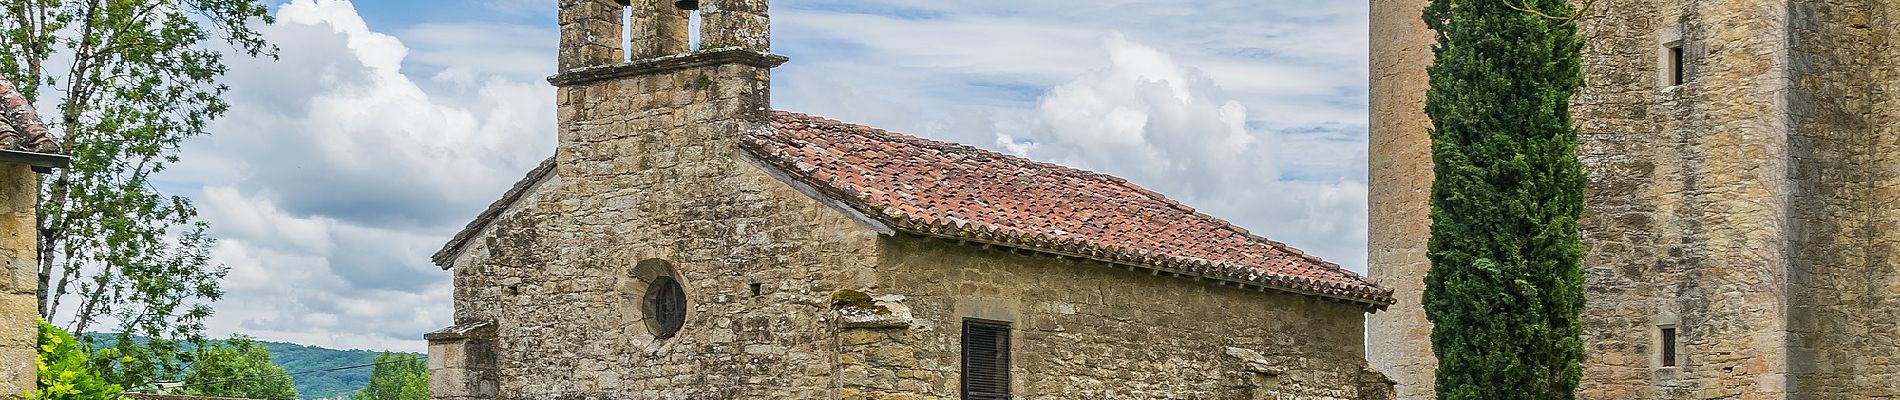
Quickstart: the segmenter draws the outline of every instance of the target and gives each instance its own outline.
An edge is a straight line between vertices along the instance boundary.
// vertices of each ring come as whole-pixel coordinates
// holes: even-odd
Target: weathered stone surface
[[[869,286],[852,272],[869,270],[876,234],[761,172],[738,154],[738,133],[757,128],[766,104],[766,69],[742,64],[713,64],[584,83],[559,89],[560,137],[556,176],[497,220],[491,234],[467,249],[455,264],[457,321],[494,320],[498,325],[499,398],[822,398],[834,396],[832,325],[828,320],[832,290]],[[646,260],[665,260],[684,287],[690,302],[684,329],[675,338],[659,339],[648,328],[640,305],[645,282],[636,267]]]
[[[1892,0],[1814,0],[1790,5],[1790,80],[1789,87],[1791,180],[1796,186],[1790,218],[1789,319],[1792,390],[1810,399],[1900,398],[1900,306],[1900,206],[1900,99],[1900,47],[1900,3]]]
[[[1426,240],[1430,230],[1429,199],[1433,175],[1429,135],[1430,123],[1423,110],[1428,81],[1425,66],[1431,64],[1433,39],[1420,16],[1427,0],[1372,0],[1370,33],[1371,57],[1369,185],[1370,213],[1368,266],[1370,277],[1383,286],[1393,289],[1397,303],[1386,311],[1369,316],[1367,358],[1370,365],[1401,383],[1397,388],[1397,397],[1409,399],[1434,397],[1431,375],[1437,364],[1430,347],[1431,326],[1421,307],[1424,274],[1430,265],[1426,257]]]
[[[1900,360],[1900,329],[1890,316],[1900,311],[1893,254],[1900,240],[1895,203],[1900,185],[1900,133],[1895,130],[1896,31],[1896,4],[1890,0],[1839,0],[1688,2],[1641,0],[1597,0],[1596,15],[1584,19],[1586,85],[1571,102],[1581,136],[1579,153],[1591,178],[1582,221],[1588,301],[1585,313],[1587,359],[1581,397],[1613,399],[1690,398],[1876,398],[1900,391],[1895,363]],[[1386,249],[1423,244],[1429,234],[1377,228],[1406,222],[1391,215],[1422,206],[1417,200],[1379,189],[1378,166],[1391,162],[1429,166],[1429,159],[1389,156],[1374,124],[1373,272],[1402,293],[1428,266],[1378,257]],[[1667,47],[1679,43],[1685,52],[1688,83],[1671,87],[1663,75]],[[1663,367],[1657,350],[1662,326],[1679,331],[1679,366]],[[1413,340],[1406,330],[1374,326],[1374,358],[1380,361],[1378,342]],[[1431,376],[1397,374],[1401,393],[1422,393]],[[1374,51],[1374,65],[1423,62],[1404,54]],[[1396,367],[1425,362],[1430,350],[1404,347]],[[1374,109],[1375,120],[1412,118],[1409,110]],[[1403,14],[1413,11],[1375,2]]]
[[[1258,291],[1155,276],[1106,263],[1014,254],[949,241],[900,235],[881,239],[875,273],[879,293],[901,293],[913,319],[908,330],[847,329],[840,332],[842,386],[867,398],[957,399],[961,325],[970,318],[1011,323],[1014,393],[1019,398],[1379,399],[1361,392],[1360,379],[1363,370],[1363,309],[1350,304],[1321,301],[1311,297]],[[1263,369],[1277,371],[1259,385],[1240,384]],[[1246,362],[1233,362],[1233,350],[1253,356]]]
[[[38,188],[37,175],[26,165],[0,164],[0,399],[15,398],[35,386],[34,350],[37,337],[37,271],[35,207]]]

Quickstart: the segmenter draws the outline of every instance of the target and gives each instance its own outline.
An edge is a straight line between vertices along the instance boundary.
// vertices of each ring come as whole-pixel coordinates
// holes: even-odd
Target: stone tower
[[[1581,227],[1586,248],[1586,359],[1582,399],[1856,399],[1900,397],[1900,289],[1900,75],[1900,0],[1596,0],[1580,23],[1587,39],[1583,57],[1587,82],[1571,102],[1580,136],[1580,155],[1590,179]],[[1399,382],[1400,398],[1432,398],[1430,330],[1418,302],[1425,272],[1431,171],[1427,120],[1421,110],[1432,37],[1418,18],[1424,0],[1372,0],[1371,275],[1398,291],[1398,305],[1371,318],[1370,362]]]

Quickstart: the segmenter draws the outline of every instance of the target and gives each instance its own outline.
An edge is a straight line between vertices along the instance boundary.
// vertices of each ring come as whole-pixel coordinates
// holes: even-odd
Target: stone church
[[[1578,21],[1587,39],[1582,59],[1587,83],[1571,101],[1589,185],[1581,224],[1586,253],[1585,363],[1581,399],[1900,399],[1900,223],[1900,0],[1594,0],[1593,11]],[[1372,0],[1372,46],[1370,275],[1397,291],[1394,309],[1371,317],[1370,363],[1397,381],[1400,399],[1432,399],[1430,328],[1419,305],[1426,260],[1432,168],[1423,101],[1433,38],[1419,18],[1426,0]]]
[[[1257,235],[1119,178],[772,108],[769,72],[788,59],[770,53],[767,0],[560,0],[560,30],[557,150],[451,240],[432,260],[453,273],[455,325],[428,335],[432,397],[439,399],[1005,399],[1010,398],[1389,399],[1392,383],[1366,365],[1364,316],[1393,304],[1392,291],[1322,259]],[[694,12],[703,20],[695,41],[688,22]]]

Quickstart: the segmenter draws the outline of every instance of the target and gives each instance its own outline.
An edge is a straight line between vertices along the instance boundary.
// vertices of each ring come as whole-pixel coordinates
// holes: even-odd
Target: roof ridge
[[[1068,174],[1099,178],[1120,183],[1129,183],[1126,179],[1117,176],[1055,163],[1036,160],[1029,158],[960,143],[935,140],[923,137],[866,125],[848,122],[818,115],[782,110],[775,110],[776,113],[806,120],[814,120],[835,125],[856,127],[861,129],[852,130],[852,134],[876,133],[934,147],[945,147],[976,152],[1002,159],[1013,163],[1055,167]]]

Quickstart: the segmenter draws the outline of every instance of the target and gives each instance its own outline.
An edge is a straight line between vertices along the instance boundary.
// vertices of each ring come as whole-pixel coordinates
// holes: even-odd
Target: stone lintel
[[[727,47],[635,61],[620,64],[579,68],[566,71],[548,78],[551,84],[561,87],[578,85],[618,78],[667,72],[698,67],[732,64],[748,65],[760,68],[775,68],[790,59],[780,55],[759,52],[737,47]]]

